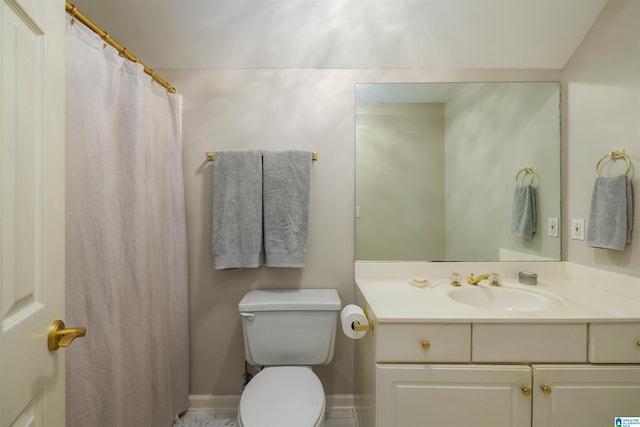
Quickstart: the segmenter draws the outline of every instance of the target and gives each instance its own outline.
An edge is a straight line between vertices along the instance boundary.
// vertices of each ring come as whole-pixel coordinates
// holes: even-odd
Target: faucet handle
[[[491,279],[490,284],[492,286],[497,286],[495,287],[501,286],[501,279],[499,274],[497,273],[491,273],[490,278]]]
[[[454,272],[450,275],[450,281],[451,286],[457,286],[455,287],[461,286],[460,280],[461,282],[461,277],[460,273]]]

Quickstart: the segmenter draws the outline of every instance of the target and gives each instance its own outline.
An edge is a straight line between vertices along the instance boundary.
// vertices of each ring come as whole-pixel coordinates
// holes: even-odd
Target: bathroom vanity
[[[356,303],[366,309],[375,329],[356,342],[356,412],[359,427],[492,426],[614,426],[614,417],[640,417],[640,279],[601,271],[573,264],[557,263],[465,263],[356,264]],[[448,278],[453,267],[464,276],[495,271],[501,274],[503,287],[493,288],[485,281],[477,287],[463,282],[461,287],[451,287]],[[538,271],[539,285],[519,285],[517,279],[519,270]],[[430,285],[420,288],[408,284],[414,275],[429,278]]]

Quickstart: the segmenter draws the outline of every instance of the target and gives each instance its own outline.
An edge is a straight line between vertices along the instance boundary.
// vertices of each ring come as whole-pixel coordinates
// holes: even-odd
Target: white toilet
[[[325,395],[321,382],[311,369],[310,365],[327,364],[333,359],[336,332],[341,302],[336,289],[304,289],[300,290],[259,290],[248,292],[238,304],[242,321],[246,359],[250,364],[264,367],[246,386],[241,396],[238,413],[238,424],[242,427],[324,427],[325,409]]]

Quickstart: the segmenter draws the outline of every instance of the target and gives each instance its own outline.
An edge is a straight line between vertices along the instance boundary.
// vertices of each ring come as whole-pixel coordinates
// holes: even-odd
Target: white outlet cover
[[[558,218],[548,218],[548,236],[551,237],[558,237],[559,235],[558,229],[559,225],[558,226],[559,222]]]
[[[571,235],[573,240],[583,240],[585,239],[584,230],[585,226],[584,225],[584,219],[572,219],[572,228]]]

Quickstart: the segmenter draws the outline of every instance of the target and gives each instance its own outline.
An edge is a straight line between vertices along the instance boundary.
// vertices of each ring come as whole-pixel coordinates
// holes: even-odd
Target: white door
[[[64,3],[59,0],[0,0],[0,320],[0,427],[18,426],[63,427],[65,423],[64,364],[64,351],[49,351],[47,345],[48,329],[53,320],[63,319],[65,294],[64,275],[64,166],[65,20]]]

